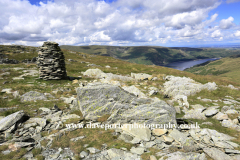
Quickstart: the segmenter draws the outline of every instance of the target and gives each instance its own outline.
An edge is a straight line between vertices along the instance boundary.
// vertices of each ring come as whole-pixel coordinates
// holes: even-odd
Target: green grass
[[[239,82],[240,81],[240,77],[239,70],[240,72],[240,67],[239,62],[240,64],[240,58],[236,56],[231,57],[223,58],[223,59],[208,63],[207,65],[203,66],[198,66],[187,69],[186,71],[189,72],[196,74],[203,75],[216,75],[220,77],[222,77],[222,79],[230,80],[235,82]]]

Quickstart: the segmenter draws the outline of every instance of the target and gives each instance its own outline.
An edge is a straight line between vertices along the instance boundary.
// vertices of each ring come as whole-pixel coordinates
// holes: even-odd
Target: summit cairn
[[[59,79],[63,79],[67,78],[67,75],[65,65],[65,58],[63,54],[63,53],[58,45],[58,43],[54,42],[44,42],[44,43],[41,48],[40,46],[38,52],[37,65],[39,69],[39,78],[45,80]]]

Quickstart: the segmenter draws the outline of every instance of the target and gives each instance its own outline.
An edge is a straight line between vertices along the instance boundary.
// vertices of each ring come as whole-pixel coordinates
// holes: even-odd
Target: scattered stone
[[[80,158],[84,158],[88,156],[90,154],[87,152],[84,151],[80,152],[80,156],[79,154]]]
[[[166,132],[167,134],[167,129],[153,129],[152,132],[153,135],[160,136],[165,134]]]
[[[174,140],[172,137],[166,136],[163,135],[164,140],[166,144],[171,144]]]
[[[123,133],[128,134],[134,137],[136,137],[142,140],[146,141],[150,141],[151,135],[151,130],[149,128],[145,128],[144,129],[143,124],[141,128],[139,127],[132,127],[132,125],[130,124],[124,124],[122,128],[123,132]],[[139,125],[138,123],[137,125]]]
[[[90,147],[86,149],[89,150],[90,153],[94,154],[99,152],[101,151],[93,147]]]
[[[145,149],[141,147],[136,147],[138,148],[132,147],[130,150],[132,153],[140,155],[144,153]]]
[[[230,109],[226,111],[225,114],[238,114],[238,111],[231,109]]]
[[[227,114],[223,114],[222,112],[218,112],[213,118],[214,118],[220,121],[229,119]]]
[[[179,143],[184,144],[185,143],[187,139],[187,135],[181,132],[176,129],[174,129],[170,132],[169,136],[171,137],[176,141],[181,142]]]
[[[210,108],[212,109],[208,109],[203,112],[204,113],[206,117],[211,117],[217,114],[219,110],[214,108]]]

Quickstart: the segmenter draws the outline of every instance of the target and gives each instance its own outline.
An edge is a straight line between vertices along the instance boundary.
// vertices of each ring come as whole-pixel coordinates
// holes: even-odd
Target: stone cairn
[[[45,80],[49,80],[56,79],[54,80],[61,79],[66,79],[67,77],[67,75],[65,65],[65,59],[63,53],[58,45],[58,43],[54,42],[44,42],[44,43],[38,50],[37,65],[39,69],[39,78]]]

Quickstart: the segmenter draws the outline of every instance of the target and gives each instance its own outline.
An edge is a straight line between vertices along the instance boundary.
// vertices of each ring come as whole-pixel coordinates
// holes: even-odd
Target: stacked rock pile
[[[58,43],[54,42],[44,42],[43,46],[39,48],[38,52],[37,65],[39,69],[39,78],[44,80],[59,79],[65,79],[67,76],[65,65],[65,59],[63,53],[58,45]]]

